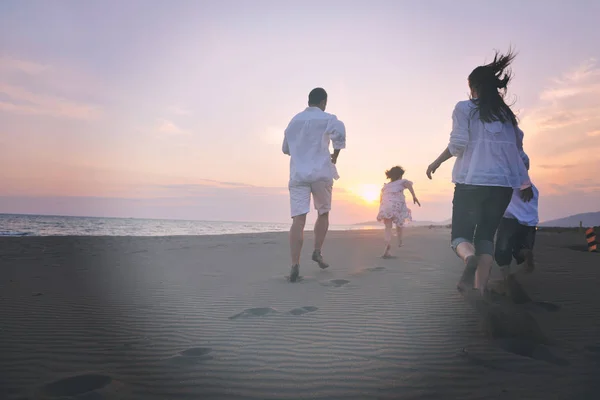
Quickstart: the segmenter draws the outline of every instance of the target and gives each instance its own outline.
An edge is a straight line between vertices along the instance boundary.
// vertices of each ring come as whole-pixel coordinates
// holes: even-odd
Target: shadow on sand
[[[479,313],[484,332],[495,344],[505,351],[521,356],[561,366],[569,365],[568,361],[554,354],[550,346],[555,343],[545,334],[529,311],[532,307],[553,312],[558,310],[560,306],[544,302],[534,302],[513,276],[507,283],[501,282],[490,286],[489,292],[485,296],[481,296],[478,291],[471,288],[463,293],[465,300]]]

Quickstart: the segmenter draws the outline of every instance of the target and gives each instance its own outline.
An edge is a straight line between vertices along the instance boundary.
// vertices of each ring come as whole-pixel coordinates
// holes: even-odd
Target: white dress
[[[379,212],[377,216],[377,221],[383,221],[384,219],[388,219],[398,226],[403,226],[405,222],[412,221],[412,217],[411,210],[407,207],[405,197],[403,192],[412,182],[405,179],[399,179],[399,180],[387,183],[383,187],[381,191],[380,204]]]

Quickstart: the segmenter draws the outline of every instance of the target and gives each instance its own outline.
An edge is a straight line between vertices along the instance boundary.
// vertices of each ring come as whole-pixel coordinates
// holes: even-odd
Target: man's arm
[[[346,133],[345,126],[343,122],[337,119],[334,115],[331,122],[330,135],[334,151],[331,157],[332,163],[336,164],[340,151],[346,147]]]
[[[290,155],[290,151],[288,142],[287,138],[289,129],[292,123],[292,121],[290,121],[290,122],[284,131],[284,137],[282,147],[282,152],[287,155]]]
[[[282,152],[287,155],[290,155],[290,151],[289,146],[287,140],[287,138],[284,133],[284,138],[282,148]]]
[[[331,160],[333,164],[336,164],[337,160],[338,157],[341,150],[339,149],[334,149],[334,151],[331,157]]]

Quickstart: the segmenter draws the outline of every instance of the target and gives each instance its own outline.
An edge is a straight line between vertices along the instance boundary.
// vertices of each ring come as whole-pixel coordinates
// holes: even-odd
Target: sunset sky
[[[491,60],[494,48],[505,52],[511,43],[519,53],[513,65],[515,77],[508,93],[525,133],[525,149],[531,159],[531,176],[540,191],[540,216],[542,221],[572,214],[600,210],[600,1],[520,0],[335,1],[230,0],[164,1],[153,0],[51,1],[3,0],[0,4],[0,213],[19,213],[280,222],[290,221],[287,186],[289,158],[281,153],[283,131],[292,116],[306,107],[308,91],[321,85],[329,92],[328,110],[347,124],[347,149],[340,154],[331,222],[348,223],[374,220],[377,204],[364,199],[376,196],[385,179],[384,171],[397,163],[405,167],[423,207],[412,207],[414,219],[440,221],[451,217],[451,160],[429,182],[425,169],[448,142],[454,103],[467,98],[467,77],[473,68]]]

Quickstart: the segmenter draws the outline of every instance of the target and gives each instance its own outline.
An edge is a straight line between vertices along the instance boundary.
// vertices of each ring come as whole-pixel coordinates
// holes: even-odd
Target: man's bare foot
[[[462,293],[468,289],[473,287],[474,283],[475,273],[477,269],[477,265],[478,261],[476,256],[472,255],[474,256],[469,256],[466,260],[466,265],[463,271],[463,273],[457,285],[458,291]]]
[[[318,250],[313,251],[312,260],[318,264],[321,269],[325,269],[329,267],[329,264],[325,262],[324,261],[320,251]]]
[[[297,265],[293,265],[291,268],[289,279],[290,282],[296,282],[299,276],[299,265],[295,264]]]

